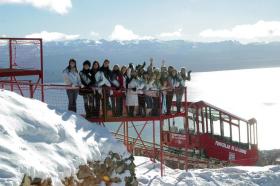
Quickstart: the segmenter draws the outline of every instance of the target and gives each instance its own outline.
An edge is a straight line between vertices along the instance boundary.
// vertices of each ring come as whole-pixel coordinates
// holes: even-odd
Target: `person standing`
[[[81,88],[79,94],[83,96],[84,101],[84,105],[86,113],[86,118],[87,118],[91,117],[93,110],[93,96],[92,85],[93,87],[92,80],[92,76],[90,68],[91,64],[87,59],[83,64],[83,68],[79,73],[82,85],[85,87],[83,88]]]
[[[106,115],[108,110],[111,110],[110,99],[109,100],[110,94],[111,81],[112,73],[109,67],[110,61],[107,59],[105,59],[102,66],[96,74],[95,77],[97,85],[97,86],[102,88],[102,99],[103,97],[102,104],[103,114],[105,114]]]
[[[112,73],[111,82],[113,89],[113,95],[111,96],[112,110],[113,116],[115,116],[119,117],[122,115],[123,111],[123,96],[122,92],[124,87],[123,88],[124,80],[124,79],[122,75],[120,70],[119,65],[114,65]]]
[[[180,71],[177,76],[178,77],[179,85],[176,91],[176,102],[177,112],[181,112],[181,105],[183,104],[181,104],[183,96],[186,92],[186,84],[185,86],[186,81],[190,81],[191,79],[191,71],[188,71],[187,75],[186,76],[186,71],[184,67],[182,67]]]
[[[137,87],[138,87],[137,73],[136,70],[132,69],[133,68],[128,68],[128,74],[127,74],[129,78],[127,82],[127,86],[126,103],[128,112],[128,116],[133,117],[136,115],[138,108],[139,104],[138,99]]]
[[[171,71],[169,76],[168,78],[168,82],[171,88],[171,89],[167,91],[166,99],[167,109],[167,114],[170,114],[171,112],[172,103],[173,99],[174,91],[176,92],[176,91],[179,86],[179,81],[177,75],[177,70],[175,69],[171,66],[170,67]]]
[[[91,72],[91,76],[92,74],[91,79],[92,77],[91,81],[94,88],[93,89],[93,104],[92,102],[93,106],[92,115],[94,117],[99,117],[100,113],[100,104],[101,94],[99,92],[97,87],[98,87],[96,78],[96,74],[99,72],[100,66],[98,61],[94,61],[92,65]]]
[[[63,70],[63,75],[65,84],[69,86],[67,88],[66,90],[68,98],[68,110],[70,111],[77,112],[77,108],[76,103],[79,90],[79,87],[83,87],[81,83],[80,77],[76,66],[76,60],[74,59],[70,59],[69,62],[68,66]]]

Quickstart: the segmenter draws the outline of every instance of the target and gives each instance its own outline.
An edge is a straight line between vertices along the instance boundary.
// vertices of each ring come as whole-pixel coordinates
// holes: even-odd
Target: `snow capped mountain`
[[[131,62],[138,64],[144,61],[148,61],[150,57],[153,57],[156,66],[160,66],[163,59],[166,61],[166,64],[171,64],[178,68],[184,66],[195,71],[208,71],[225,70],[251,68],[271,67],[280,66],[280,55],[279,51],[280,43],[255,43],[244,45],[234,41],[214,42],[210,43],[190,42],[182,40],[173,40],[169,41],[151,40],[119,41],[98,40],[98,41],[83,39],[78,40],[55,42],[48,42],[44,43],[44,54],[46,74],[46,81],[56,82],[54,72],[60,72],[63,67],[64,69],[70,58],[75,58],[79,65],[79,69],[84,60],[88,60],[92,61],[97,60],[102,63],[104,59],[108,58],[114,64],[126,65]]]

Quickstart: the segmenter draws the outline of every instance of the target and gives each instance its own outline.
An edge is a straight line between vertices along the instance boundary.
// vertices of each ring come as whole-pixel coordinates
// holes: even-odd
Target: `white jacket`
[[[137,88],[139,85],[138,81],[137,79],[133,79],[129,82],[128,87],[126,98],[126,105],[129,106],[138,106],[138,93]],[[133,90],[134,89],[136,90]]]
[[[79,86],[81,85],[81,82],[79,73],[75,71],[70,71],[66,68],[67,69],[63,70],[63,75],[64,81],[66,85]]]
[[[96,83],[98,87],[101,87],[105,85],[108,87],[111,87],[111,84],[108,79],[107,79],[102,71],[98,71],[95,75]]]

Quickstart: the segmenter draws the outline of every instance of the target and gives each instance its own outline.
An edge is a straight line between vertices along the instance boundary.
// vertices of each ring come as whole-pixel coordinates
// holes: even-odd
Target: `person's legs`
[[[173,95],[173,91],[169,91],[168,93],[167,91],[166,99],[167,113],[168,114],[172,113],[171,112],[171,110]]]
[[[120,96],[117,96],[116,99],[116,114],[117,116],[121,116],[123,112],[122,113],[123,103],[123,98],[120,94]]]
[[[131,117],[135,116],[134,115],[134,106],[128,106],[128,115]]]
[[[76,93],[77,95],[76,91],[77,92],[76,90],[69,89],[67,90],[66,90],[68,98],[68,110],[71,111],[76,112],[76,101],[77,97]]]
[[[92,96],[93,96],[93,102],[92,115],[95,117],[99,117],[100,111],[100,101],[101,97],[97,90],[96,90]]]
[[[176,92],[176,102],[177,112],[181,112],[181,105],[183,93],[182,92],[178,92],[177,94]]]
[[[77,112],[77,99],[79,91],[78,88],[76,91],[76,88],[73,92],[73,98],[74,96],[73,102],[74,112]]]
[[[116,96],[112,95],[111,98],[112,111],[112,115],[115,116],[116,116],[116,98],[117,100]]]
[[[149,117],[151,115],[152,105],[153,104],[152,101],[152,97],[148,96],[145,96],[146,108],[146,113]]]
[[[146,112],[145,114],[145,96],[141,94],[138,95],[139,110],[138,115],[141,116],[145,116]]]
[[[159,97],[153,97],[152,100],[152,115],[154,116],[158,116],[159,114],[160,107],[159,106]]]
[[[89,101],[89,95],[87,94],[85,95],[83,95],[84,103],[84,105],[86,116],[87,119],[90,115],[89,103],[90,99]]]
[[[91,118],[93,114],[92,115],[93,111],[93,106],[94,102],[93,98],[94,100],[94,96],[91,92],[89,95],[88,93],[88,101],[89,99],[88,103],[89,115]]]

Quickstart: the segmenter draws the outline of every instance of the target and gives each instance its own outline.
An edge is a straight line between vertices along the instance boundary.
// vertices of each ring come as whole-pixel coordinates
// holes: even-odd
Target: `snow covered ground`
[[[187,186],[217,186],[215,185],[224,186],[230,185],[241,186],[254,186],[258,185],[269,186],[280,186],[280,166],[253,167],[237,166],[239,167],[230,167],[218,169],[204,169],[190,170],[187,172],[183,170],[174,170],[167,167],[165,169],[165,173],[164,177],[160,177],[160,163],[152,163],[149,158],[135,156],[135,160],[136,168],[136,173],[138,181],[140,186],[149,186],[151,185],[156,186],[160,185],[167,186]]]
[[[10,186],[11,185],[15,186],[19,185],[25,172],[28,176],[43,178],[51,177],[55,186],[61,185],[60,180],[76,173],[79,165],[86,164],[88,160],[104,160],[110,151],[118,153],[124,157],[128,157],[129,155],[122,144],[116,141],[111,134],[106,128],[90,123],[80,116],[73,113],[59,110],[51,107],[46,104],[39,101],[21,97],[18,94],[6,91],[0,89],[0,185]]]

